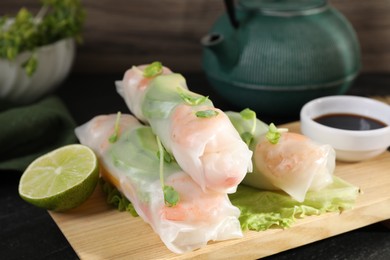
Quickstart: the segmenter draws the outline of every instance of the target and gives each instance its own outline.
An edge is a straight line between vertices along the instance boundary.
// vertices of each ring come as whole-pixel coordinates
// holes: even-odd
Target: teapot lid
[[[301,11],[313,9],[322,7],[327,4],[327,0],[239,0],[239,5],[246,9],[255,9],[263,11]]]

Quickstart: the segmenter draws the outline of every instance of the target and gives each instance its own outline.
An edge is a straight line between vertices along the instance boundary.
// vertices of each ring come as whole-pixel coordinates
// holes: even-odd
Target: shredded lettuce
[[[102,178],[100,178],[100,183],[102,190],[106,196],[106,200],[109,205],[111,205],[121,212],[125,211],[130,213],[133,217],[137,217],[138,215],[136,211],[131,203],[118,189]]]
[[[293,199],[288,195],[284,193],[276,191],[264,191],[243,185],[239,185],[237,192],[229,195],[232,203],[241,210],[241,214],[239,218],[242,230],[248,230],[263,231],[273,227],[288,228],[295,222],[297,218],[302,218],[306,216],[319,215],[328,212],[340,212],[352,208],[360,191],[358,188],[337,177],[334,177],[334,182],[330,185],[320,191],[309,191],[306,196],[305,201],[301,203]]]

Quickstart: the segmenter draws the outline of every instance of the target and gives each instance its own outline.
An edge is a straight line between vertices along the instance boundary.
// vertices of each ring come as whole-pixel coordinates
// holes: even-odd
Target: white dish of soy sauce
[[[341,161],[358,161],[370,159],[384,152],[390,145],[390,106],[382,102],[372,99],[363,97],[342,95],[336,96],[329,96],[316,99],[305,104],[301,110],[300,116],[302,133],[317,142],[332,145],[336,152],[336,158]]]

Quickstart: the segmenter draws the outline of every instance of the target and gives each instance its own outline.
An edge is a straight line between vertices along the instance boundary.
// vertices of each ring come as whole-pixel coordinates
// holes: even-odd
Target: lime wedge
[[[72,144],[57,149],[38,158],[29,165],[21,177],[19,185],[19,195],[26,201],[36,206],[55,211],[64,211],[78,206],[84,202],[93,192],[98,183],[99,175],[97,158],[94,152],[87,146],[76,144]]]

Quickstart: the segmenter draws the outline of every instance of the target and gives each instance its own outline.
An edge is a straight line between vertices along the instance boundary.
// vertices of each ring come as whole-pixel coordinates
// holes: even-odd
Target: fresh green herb
[[[218,115],[218,111],[213,110],[209,109],[207,110],[198,111],[194,114],[198,117],[201,118],[210,118]]]
[[[165,204],[169,206],[174,206],[178,203],[179,199],[179,195],[177,191],[171,186],[164,185],[163,188]]]
[[[269,127],[269,129],[266,135],[266,137],[270,143],[275,144],[277,144],[280,138],[281,134],[281,133],[286,132],[289,130],[285,128],[280,128],[278,129],[272,122]]]
[[[119,136],[119,126],[121,114],[121,112],[117,112],[117,115],[114,127],[114,133],[108,138],[110,139],[108,139],[110,143],[115,143],[117,140]]]
[[[194,106],[199,105],[207,101],[208,100],[208,96],[202,96],[198,95],[194,96],[195,95],[190,95],[190,93],[185,93],[183,89],[182,88],[178,88],[178,92],[180,96],[183,100],[184,101],[189,105]]]
[[[163,155],[165,150],[162,145],[160,139],[156,137],[159,150],[159,160],[160,164],[159,165],[160,181],[164,196],[164,201],[167,206],[171,207],[176,206],[179,200],[179,195],[177,191],[171,186],[166,185],[165,186],[163,170],[164,172],[164,157]]]
[[[23,67],[28,75],[32,75],[38,66],[36,57],[34,54],[39,47],[50,44],[62,39],[69,38],[74,38],[80,43],[82,39],[81,34],[85,17],[85,13],[82,7],[80,0],[41,0],[42,6],[40,11],[35,16],[25,8],[21,8],[13,19],[6,15],[0,18],[0,57],[12,61],[21,53],[30,50],[33,54],[23,63]]]
[[[22,66],[23,67],[25,71],[28,76],[32,76],[36,70],[38,65],[38,62],[37,57],[35,52],[34,51],[28,60],[23,63]]]
[[[161,62],[160,62],[157,61],[152,63],[145,68],[143,73],[144,77],[149,78],[151,78],[159,75],[162,74],[163,70],[163,67]]]
[[[252,110],[248,108],[245,109],[240,112],[240,114],[243,119],[250,120],[256,119],[256,112],[255,112]]]
[[[254,135],[256,128],[256,113],[252,110],[248,108],[246,108],[240,112],[241,117],[246,120],[250,120],[252,125],[250,132],[245,132],[241,134],[241,137],[246,144],[249,145],[252,141],[254,139]]]
[[[169,163],[173,162],[174,160],[175,162],[175,159],[172,154],[168,153],[164,148],[163,146],[163,154],[164,162]],[[160,158],[160,151],[158,151],[157,154],[158,158]]]

